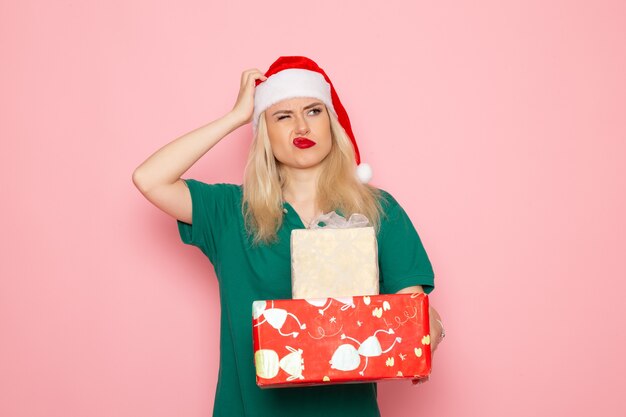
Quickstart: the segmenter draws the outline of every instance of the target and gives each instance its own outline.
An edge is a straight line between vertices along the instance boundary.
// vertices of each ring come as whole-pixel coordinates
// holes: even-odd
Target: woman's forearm
[[[224,137],[245,123],[237,113],[231,111],[225,115],[178,138],[167,144],[154,153],[135,169],[133,173],[133,182],[143,192],[147,192],[153,187],[165,184],[171,184],[178,180],[187,170]]]

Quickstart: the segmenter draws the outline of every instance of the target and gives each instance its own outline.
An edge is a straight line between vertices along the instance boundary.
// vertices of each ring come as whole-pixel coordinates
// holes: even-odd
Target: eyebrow
[[[316,102],[305,106],[303,109],[305,110],[314,107],[318,105],[323,104],[322,102]],[[294,113],[290,110],[280,110],[273,113],[272,116],[274,116],[280,113],[287,113],[289,114]]]

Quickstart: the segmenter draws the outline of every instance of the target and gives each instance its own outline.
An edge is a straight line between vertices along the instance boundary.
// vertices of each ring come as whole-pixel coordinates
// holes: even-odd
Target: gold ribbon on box
[[[345,297],[361,295],[374,295],[379,293],[377,248],[376,235],[373,227],[369,225],[369,220],[362,214],[354,213],[347,219],[335,212],[330,212],[316,217],[310,229],[294,229],[291,234],[292,298],[307,298]]]

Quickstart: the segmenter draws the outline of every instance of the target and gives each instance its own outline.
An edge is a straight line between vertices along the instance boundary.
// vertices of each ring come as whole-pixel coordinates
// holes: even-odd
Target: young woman
[[[233,109],[226,115],[175,140],[158,150],[133,172],[133,182],[148,200],[176,219],[182,242],[198,247],[213,264],[219,282],[221,307],[220,364],[213,416],[292,416],[363,417],[380,416],[376,396],[376,383],[363,383],[291,388],[261,389],[256,386],[251,324],[251,305],[254,300],[291,298],[290,259],[290,233],[294,229],[307,227],[318,215],[334,210],[347,217],[353,213],[365,214],[377,231],[381,293],[431,292],[434,288],[434,277],[431,265],[417,233],[406,213],[389,193],[363,183],[355,175],[360,158],[348,117],[328,77],[316,63],[305,57],[280,57],[264,75],[256,68],[242,72],[240,91]],[[181,177],[195,162],[225,136],[251,120],[253,124],[254,139],[249,154],[243,185],[218,183],[210,184]],[[438,313],[431,307],[431,350],[435,350],[444,333]]]

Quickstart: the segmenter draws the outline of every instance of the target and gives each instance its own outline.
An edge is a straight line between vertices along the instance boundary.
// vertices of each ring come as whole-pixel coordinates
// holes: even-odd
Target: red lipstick
[[[309,148],[316,145],[316,142],[313,141],[307,138],[302,137],[298,137],[293,140],[293,144],[297,147],[301,149],[304,149]]]

